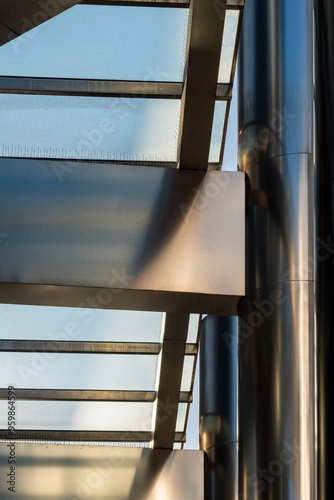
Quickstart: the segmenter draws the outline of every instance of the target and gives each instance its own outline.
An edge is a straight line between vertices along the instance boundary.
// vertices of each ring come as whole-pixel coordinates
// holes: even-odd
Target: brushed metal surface
[[[314,297],[313,282],[295,282],[279,284],[257,291],[243,299],[240,306],[241,327],[239,331],[239,405],[240,409],[239,432],[240,471],[239,482],[241,498],[249,499],[309,500],[314,498],[314,434],[312,430],[314,426],[314,394],[309,388],[313,387],[314,371],[313,303]],[[269,309],[268,298],[271,294],[276,300]],[[262,313],[259,304],[263,307]]]
[[[164,499],[185,500],[204,500],[203,471],[203,452],[183,450],[171,451],[118,447],[59,445],[24,443],[15,443],[16,459],[15,470],[16,494],[7,490],[6,481],[1,481],[0,492],[1,498],[5,500],[15,497],[21,500],[53,499],[72,500],[84,498],[93,498],[97,500],[160,500]],[[5,478],[8,471],[8,452],[7,443],[0,443],[0,467],[1,477]]]
[[[303,280],[314,280],[313,244],[314,238],[313,234],[314,228],[311,220],[313,197],[311,177],[313,177],[313,155],[297,155],[280,156],[266,160],[252,167],[247,171],[246,196],[246,293],[280,281]]]
[[[240,66],[247,78],[239,78],[239,107],[238,116],[241,135],[239,144],[238,159],[239,169],[246,170],[264,159],[279,155],[294,153],[312,153],[313,146],[311,126],[313,89],[312,82],[312,33],[309,29],[312,21],[312,12],[310,0],[302,1],[251,0],[246,3],[240,45]]]
[[[154,295],[179,293],[193,296],[206,294],[220,297],[222,305],[226,298],[243,295],[244,291],[244,174],[220,172],[184,172],[172,169],[154,169],[147,167],[0,159],[0,221],[1,233],[7,235],[0,243],[0,280],[1,300],[31,303],[34,298],[23,297],[13,284],[25,285],[22,294],[35,295],[35,285],[41,285],[48,296],[66,294],[67,306],[81,295],[83,302],[80,307],[116,307],[117,299],[130,309],[136,308],[126,296],[126,292]],[[92,289],[98,291],[90,305],[86,302]],[[79,293],[71,301],[73,289]]]
[[[334,322],[334,310],[330,299],[333,285],[334,271],[333,245],[334,237],[334,170],[333,153],[334,131],[334,91],[333,87],[334,75],[334,6],[331,0],[315,0],[315,32],[316,36],[315,51],[315,116],[316,144],[315,151],[316,177],[317,181],[316,190],[317,201],[316,208],[316,240],[317,244],[316,255],[317,259],[316,278],[317,358],[317,388],[318,404],[317,409],[318,457],[318,500],[326,500],[331,497],[334,486],[334,478],[330,464],[333,453],[334,434],[333,427],[334,412],[331,401],[334,372],[332,359],[334,350],[333,338]]]
[[[200,390],[199,406],[200,416],[200,425],[199,429],[200,441],[200,449],[204,450],[207,458],[205,468],[206,500],[233,500],[237,498],[238,490],[237,459],[238,455],[237,430],[237,402],[238,398],[237,379],[237,317],[207,316],[202,322],[200,338],[200,368],[199,372]]]
[[[239,168],[247,172],[246,191],[246,297],[239,303],[239,499],[251,500],[315,500],[315,439],[314,336],[314,274],[313,233],[314,219],[312,113],[312,6],[310,0],[270,0],[248,0],[245,7],[240,49],[239,86]]]

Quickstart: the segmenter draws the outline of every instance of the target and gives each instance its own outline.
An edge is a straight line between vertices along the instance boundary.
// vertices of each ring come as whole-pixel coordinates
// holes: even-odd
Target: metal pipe
[[[235,500],[237,493],[237,328],[236,317],[208,316],[202,322],[200,341],[200,448],[205,451],[206,457],[204,482],[205,486],[205,500]]]
[[[331,498],[334,480],[330,466],[334,431],[333,424],[334,412],[330,404],[331,392],[331,385],[333,378],[332,358],[334,350],[334,345],[332,332],[334,328],[334,311],[329,299],[331,295],[334,272],[333,240],[334,236],[334,169],[333,154],[334,132],[334,19],[334,5],[332,0],[315,0],[314,4],[315,8],[316,59],[315,63],[316,109],[315,125],[316,139],[315,143],[316,187],[316,288],[317,332],[317,404],[318,464],[318,500],[326,500]]]
[[[247,173],[246,206],[246,296],[239,304],[239,500],[311,500],[315,499],[314,462],[314,366],[313,299],[314,293],[313,260],[313,204],[312,97],[312,8],[310,0],[247,0],[245,8],[240,49],[239,86],[239,168]]]

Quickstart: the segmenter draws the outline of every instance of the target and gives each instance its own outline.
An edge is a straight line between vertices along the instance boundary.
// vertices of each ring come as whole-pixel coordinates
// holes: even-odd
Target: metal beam
[[[128,309],[207,313],[214,310],[228,315],[235,314],[238,297],[244,294],[244,206],[245,175],[239,172],[198,172],[122,165],[24,160],[0,159],[0,216],[2,221],[1,232],[9,235],[0,246],[0,300],[7,303],[63,305],[84,308]]]
[[[0,339],[0,352],[48,352],[71,353],[110,354],[143,354],[158,355],[161,350],[161,344],[157,343],[111,342],[91,342],[69,341],[28,340],[14,340]],[[187,344],[185,350],[185,355],[197,355],[197,344]]]
[[[140,391],[106,390],[68,390],[46,389],[27,389],[15,388],[15,400],[22,400],[45,401],[105,401],[140,402],[146,402],[151,403],[156,400],[157,394],[155,391]],[[179,402],[186,403],[192,402],[192,393],[183,391],[185,392],[180,392]],[[0,400],[8,400],[8,389],[0,389]]]
[[[4,76],[0,76],[0,93],[5,94],[53,95],[66,96],[102,97],[145,98],[174,99],[182,99],[183,82],[160,82],[144,81],[77,79],[26,77]],[[218,84],[216,91],[216,100],[230,101],[232,97],[232,84]]]
[[[158,395],[156,422],[154,437],[154,448],[158,448],[173,449],[178,408],[179,401],[185,349],[189,320],[189,314],[181,313],[168,313],[165,318],[164,333],[161,362],[160,379]]]
[[[27,340],[0,340],[0,352],[48,352],[71,353],[112,354],[142,354],[159,355],[161,348],[161,344],[157,343],[145,343],[123,342],[91,342],[69,341]]]
[[[15,435],[11,434],[7,429],[0,429],[0,440],[31,441],[43,441],[66,442],[70,441],[83,442],[150,442],[152,439],[152,432],[137,431],[139,432],[133,431],[128,432],[124,431],[91,431],[39,430],[15,430]],[[186,434],[182,432],[175,433],[175,438],[174,442],[183,443],[186,439]]]
[[[185,81],[181,105],[181,112],[178,145],[178,167],[182,169],[207,170],[209,153],[219,66],[226,6],[226,0],[220,0],[219,5],[219,16],[211,1],[201,0],[192,0],[190,7],[190,16],[188,27],[187,61],[185,71]]]

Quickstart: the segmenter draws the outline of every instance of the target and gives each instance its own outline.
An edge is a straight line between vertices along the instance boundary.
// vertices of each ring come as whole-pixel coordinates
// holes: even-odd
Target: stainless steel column
[[[334,327],[334,308],[330,298],[333,287],[334,273],[334,166],[333,154],[334,134],[334,4],[332,0],[315,0],[316,63],[315,67],[316,85],[316,141],[315,160],[317,175],[316,202],[316,292],[318,365],[317,369],[318,381],[318,427],[318,500],[327,500],[333,497],[334,477],[330,468],[334,439],[334,411],[330,404],[333,379]]]
[[[314,323],[313,230],[312,80],[312,6],[310,0],[247,0],[243,20],[239,73],[239,168],[247,172],[246,225],[246,295],[239,307],[239,498],[250,500],[314,500]]]
[[[204,483],[205,487],[205,500],[235,500],[237,496],[237,324],[236,317],[207,316],[202,323],[200,346],[200,448],[206,452]]]

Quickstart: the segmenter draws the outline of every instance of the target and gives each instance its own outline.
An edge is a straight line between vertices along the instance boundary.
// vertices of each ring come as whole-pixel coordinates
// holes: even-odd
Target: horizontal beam
[[[2,76],[0,79],[0,93],[7,94],[51,95],[66,96],[102,97],[145,98],[174,99],[181,99],[183,86],[183,82],[169,82],[135,81],[105,80],[51,78]],[[232,97],[232,86],[229,84],[217,84],[216,97],[217,100],[230,100]]]
[[[158,355],[161,350],[161,344],[157,343],[111,342],[91,342],[69,341],[30,340],[16,340],[0,339],[0,352],[48,352],[71,353],[98,354],[125,354]],[[197,355],[197,344],[187,344],[185,354],[188,355]]]
[[[137,431],[76,431],[54,430],[15,430],[14,436],[6,429],[0,429],[0,440],[31,441],[43,441],[66,442],[70,441],[81,442],[148,442],[152,441],[152,432]],[[185,432],[177,432],[175,435],[175,442],[181,443],[185,442],[186,436]]]
[[[45,401],[84,401],[115,402],[119,401],[126,402],[145,402],[152,403],[156,400],[157,394],[155,391],[133,391],[111,390],[68,390],[46,389],[25,389],[15,388],[15,399],[18,400]],[[192,396],[190,392],[180,392],[179,402],[184,403],[188,403],[192,402]],[[0,389],[0,400],[8,400],[8,388],[4,389]]]
[[[86,342],[74,341],[22,340],[0,340],[0,352],[48,352],[71,353],[104,354],[144,354],[159,355],[161,348],[161,344],[157,343],[145,343],[123,342]]]

